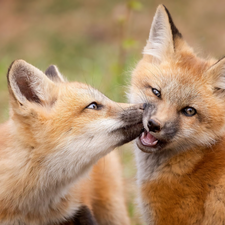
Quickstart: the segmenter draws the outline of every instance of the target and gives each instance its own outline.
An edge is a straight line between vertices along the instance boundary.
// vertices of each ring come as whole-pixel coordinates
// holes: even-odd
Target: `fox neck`
[[[179,177],[192,171],[196,166],[203,158],[207,154],[213,150],[216,154],[218,148],[221,144],[225,144],[225,140],[221,140],[221,141],[217,143],[210,147],[197,147],[180,152],[176,149],[171,149],[168,151],[163,151],[159,153],[148,153],[142,152],[135,144],[135,155],[138,169],[137,173],[138,181],[138,185],[140,185],[144,182],[160,179],[160,177],[166,178],[168,180],[173,177]]]
[[[9,161],[9,168],[4,170],[4,174],[9,173],[0,180],[0,186],[5,188],[0,193],[0,199],[10,199],[9,204],[22,211],[38,215],[42,212],[42,216],[48,212],[50,207],[56,210],[58,205],[60,208],[60,202],[65,201],[70,194],[70,188],[74,185],[89,172],[93,165],[102,157],[111,151],[113,147],[107,149],[105,145],[103,147],[101,140],[94,142],[91,140],[85,142],[89,144],[87,145],[83,144],[85,143],[81,136],[64,142],[65,144],[58,145],[50,148],[49,145],[39,143],[38,147],[33,149],[22,141],[25,139],[18,139],[14,128],[10,129],[15,126],[11,120],[8,127],[10,131],[8,137],[11,139],[6,142],[11,143],[6,147],[10,152],[10,156],[5,159]],[[68,208],[76,209],[76,205],[79,205],[79,196],[77,196],[77,202],[68,202]],[[12,184],[9,186],[3,184]]]

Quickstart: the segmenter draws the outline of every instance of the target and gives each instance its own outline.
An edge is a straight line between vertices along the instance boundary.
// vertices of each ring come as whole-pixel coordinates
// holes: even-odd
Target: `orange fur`
[[[123,188],[120,165],[116,152],[110,153],[113,149],[133,139],[140,134],[142,127],[143,104],[133,105],[113,102],[98,91],[86,84],[65,82],[56,67],[52,66],[44,73],[22,60],[17,60],[10,66],[8,74],[8,83],[11,109],[9,121],[0,126],[0,133],[1,137],[0,144],[0,224],[21,225],[73,224],[79,219],[89,221],[92,225],[96,221],[100,224],[129,224],[123,193]]]
[[[136,156],[138,171],[139,201],[143,216],[147,224],[156,225],[177,224],[184,225],[196,224],[208,225],[212,224],[221,225],[225,223],[225,153],[224,149],[225,143],[225,77],[225,58],[218,61],[200,59],[187,44],[175,26],[166,8],[160,4],[153,20],[149,38],[143,52],[144,56],[135,69],[132,76],[129,98],[132,103],[146,102],[148,106],[144,109],[143,122],[145,130],[141,136],[136,139]]]

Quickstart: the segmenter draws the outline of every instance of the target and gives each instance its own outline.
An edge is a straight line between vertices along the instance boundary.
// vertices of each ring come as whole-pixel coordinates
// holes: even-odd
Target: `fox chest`
[[[141,199],[142,197],[141,205],[142,209],[145,213],[144,217],[147,223],[152,225],[155,224],[159,225],[172,224],[176,225],[181,224],[183,225],[188,224],[200,224],[203,218],[204,210],[204,203],[206,198],[206,194],[203,188],[197,184],[192,184],[184,180],[169,181],[163,180],[159,180],[148,182],[143,184],[141,188]]]

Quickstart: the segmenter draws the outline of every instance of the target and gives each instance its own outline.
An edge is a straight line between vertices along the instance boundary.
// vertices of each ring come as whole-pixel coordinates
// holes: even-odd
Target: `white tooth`
[[[157,140],[153,142],[154,145],[157,144],[158,140]]]

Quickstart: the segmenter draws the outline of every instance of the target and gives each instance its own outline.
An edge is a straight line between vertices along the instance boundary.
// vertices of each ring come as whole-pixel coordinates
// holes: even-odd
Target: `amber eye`
[[[152,88],[152,90],[153,94],[160,98],[161,96],[161,92],[158,90],[154,88]]]
[[[182,113],[186,116],[190,116],[189,117],[193,116],[197,113],[196,109],[195,109],[192,107],[186,107],[182,109]]]
[[[90,104],[85,108],[92,109],[96,109],[94,110],[98,109],[98,106],[96,102],[94,102]]]

